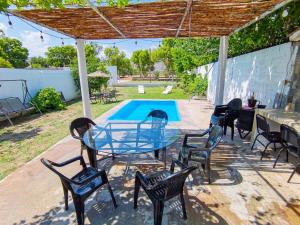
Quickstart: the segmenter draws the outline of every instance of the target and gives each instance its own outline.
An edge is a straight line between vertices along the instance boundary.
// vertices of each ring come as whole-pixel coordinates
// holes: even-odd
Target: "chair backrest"
[[[236,125],[238,128],[243,130],[250,131],[252,130],[253,123],[255,111],[253,110],[241,110],[239,114],[239,116]]]
[[[186,179],[193,170],[197,169],[198,168],[194,166],[190,166],[190,167],[185,168],[167,177],[161,181],[159,182],[163,185],[157,187],[155,191],[159,191],[159,189],[165,189],[165,194],[164,199],[167,200],[174,197],[178,195],[182,192],[184,185]]]
[[[236,99],[232,99],[228,104],[227,103],[229,110],[234,110],[238,111],[241,110],[242,106],[242,100],[239,98],[234,98]]]
[[[150,112],[147,116],[147,118],[152,118],[152,128],[162,128],[166,126],[168,122],[168,116],[166,112],[161,110],[154,110]]]
[[[260,134],[264,132],[268,135],[269,135],[270,128],[268,123],[265,117],[259,114],[257,114],[256,117],[257,129],[257,133]]]
[[[211,151],[218,145],[222,138],[223,132],[223,131],[222,127],[218,126],[219,125],[215,125],[211,127],[209,132],[209,136],[206,143],[205,147],[211,150]]]
[[[82,140],[84,133],[91,127],[96,125],[91,119],[83,117],[79,118],[78,118],[72,121],[70,125],[70,132],[73,138],[79,139]],[[77,135],[75,134],[77,133]],[[76,130],[76,133],[75,132]]]
[[[283,124],[280,125],[281,138],[283,143],[289,145],[291,145],[297,148],[298,150],[298,154],[300,154],[299,150],[300,146],[300,138],[296,130],[293,128],[287,125]]]

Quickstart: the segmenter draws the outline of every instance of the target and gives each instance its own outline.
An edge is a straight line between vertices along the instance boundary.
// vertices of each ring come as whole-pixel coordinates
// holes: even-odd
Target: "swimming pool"
[[[131,101],[118,110],[118,111],[108,118],[110,120],[129,120],[136,121],[145,119],[149,112],[153,110],[157,110],[157,109],[165,111],[168,115],[168,117],[169,121],[173,121],[173,122],[181,120],[177,105],[177,102],[173,100],[131,100]]]

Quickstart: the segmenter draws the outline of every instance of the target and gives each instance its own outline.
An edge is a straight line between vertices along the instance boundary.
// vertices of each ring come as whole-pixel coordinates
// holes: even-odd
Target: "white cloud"
[[[5,33],[3,34],[7,34],[7,26],[3,23],[0,22],[0,30],[1,30]]]
[[[26,47],[29,51],[29,57],[38,56],[44,56],[46,51],[47,51],[48,47],[50,47],[49,42],[50,44],[50,37],[47,35],[43,35],[43,39],[44,41],[42,42],[40,37],[41,35],[41,33],[37,31],[25,31],[20,34],[21,43],[22,42],[24,47]]]

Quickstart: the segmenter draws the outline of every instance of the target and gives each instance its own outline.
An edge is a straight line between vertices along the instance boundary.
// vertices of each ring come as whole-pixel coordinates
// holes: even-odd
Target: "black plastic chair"
[[[242,100],[238,98],[231,100],[228,104],[224,105],[217,105],[214,110],[214,112],[211,118],[210,124],[210,128],[213,125],[218,125],[224,128],[224,135],[226,135],[227,131],[227,127],[231,127],[231,138],[233,141],[234,133],[234,121],[238,118],[240,111],[242,108]]]
[[[166,112],[161,110],[154,110],[150,112],[144,120],[137,124],[137,136],[138,134],[137,140],[137,144],[140,136],[147,138],[147,134],[144,134],[140,132],[142,124],[151,124],[151,129],[156,129],[162,131],[160,132],[164,132],[164,129],[165,127],[168,123],[168,116]],[[158,158],[159,156],[159,150],[157,150],[153,153],[155,154],[155,158]],[[164,133],[160,134],[163,135],[163,134]],[[159,133],[158,131],[157,133]]]
[[[202,168],[206,170],[207,170],[208,182],[210,185],[211,181],[211,167],[210,163],[211,159],[211,154],[212,152],[217,146],[221,140],[222,139],[223,131],[221,127],[217,125],[215,125],[201,134],[187,134],[185,135],[183,144],[182,149],[179,154],[179,158],[180,162],[182,160],[184,164],[188,165],[189,161],[192,161],[199,162]],[[188,138],[200,138],[206,136],[204,135],[209,134],[209,136],[204,146],[203,147],[196,145],[192,145],[188,144]]]
[[[72,137],[76,139],[80,140],[81,144],[81,151],[80,155],[84,154],[83,153],[83,150],[87,148],[86,147],[83,141],[83,137],[86,131],[90,129],[92,126],[96,126],[96,124],[90,119],[85,117],[81,117],[72,121],[70,125],[70,132]]]
[[[273,143],[275,152],[277,150],[276,145],[276,143],[278,143],[282,145],[281,142],[281,136],[280,132],[276,131],[270,131],[270,128],[268,123],[265,117],[261,115],[257,114],[256,116],[257,134],[251,147],[251,149],[252,151],[257,140],[261,145],[262,145],[265,147],[262,153],[261,154],[261,161],[269,145]],[[268,142],[266,145],[264,144],[259,140],[258,139],[259,136],[263,136]]]
[[[60,163],[56,163],[45,159],[41,159],[41,162],[49,169],[59,176],[62,184],[64,194],[65,206],[65,210],[68,210],[68,191],[70,191],[72,196],[76,212],[77,220],[79,225],[84,225],[84,201],[93,193],[102,186],[106,184],[110,193],[114,206],[117,207],[117,205],[110,185],[105,170],[99,171],[91,167],[87,167],[84,160],[82,156],[78,156],[67,161]],[[71,178],[65,176],[59,172],[53,167],[63,167],[79,160],[82,166],[82,170]]]
[[[299,159],[300,159],[300,137],[295,129],[287,125],[283,124],[281,124],[280,129],[282,144],[283,147],[279,152],[274,163],[273,168],[275,168],[280,156],[283,152],[286,152],[286,160],[288,163],[289,155],[290,154]],[[295,168],[292,173],[288,180],[289,183],[291,179],[297,170],[299,167],[300,169],[300,162]]]
[[[184,201],[183,190],[184,184],[186,179],[191,172],[197,168],[193,166],[188,167],[180,162],[176,160],[172,160],[171,167],[169,171],[163,171],[151,174],[152,175],[145,176],[139,171],[136,172],[135,182],[134,199],[134,207],[136,210],[137,206],[138,194],[141,186],[142,187],[152,202],[154,207],[154,225],[161,225],[164,207],[164,202],[165,202],[179,195],[182,207],[183,215],[184,219],[188,219],[187,218],[186,210]],[[181,170],[177,172],[174,172],[175,164],[181,167]]]
[[[238,131],[239,135],[241,139],[244,139],[251,133],[253,125],[255,110],[253,109],[249,110],[241,110],[238,118],[236,123],[236,127]]]

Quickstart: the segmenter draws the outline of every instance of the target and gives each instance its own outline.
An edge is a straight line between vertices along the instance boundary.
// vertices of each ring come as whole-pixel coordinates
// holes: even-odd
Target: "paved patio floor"
[[[236,136],[233,143],[227,135],[214,153],[212,161],[212,185],[207,184],[203,171],[197,170],[186,180],[185,197],[188,219],[182,220],[181,206],[178,199],[171,200],[164,209],[163,224],[177,225],[186,224],[196,225],[205,224],[276,224],[284,225],[291,224],[300,224],[300,177],[297,173],[290,184],[286,182],[293,168],[293,163],[285,163],[282,158],[276,169],[272,168],[274,157],[270,157],[260,161],[260,155],[258,150],[251,151],[248,141],[242,141]],[[56,161],[62,161],[75,156],[79,154],[79,142],[68,136],[40,156],[25,165],[0,182],[0,224],[77,224],[73,204],[70,196],[69,211],[64,211],[63,195],[60,181],[55,175],[41,165],[39,158],[43,157]],[[128,173],[124,175],[127,158],[124,156],[113,161],[109,159],[103,160],[99,165],[108,171],[109,176],[119,208],[114,209],[106,189],[100,190],[87,201],[86,208],[86,224],[111,224],[130,225],[153,224],[153,209],[151,203],[143,191],[141,191],[137,210],[133,209],[134,174],[137,169],[145,173],[156,170],[160,170],[163,166],[152,164],[142,164],[137,165],[133,162]],[[207,101],[190,101],[179,100],[178,104],[181,115],[183,121],[178,125],[182,130],[182,135],[186,132],[199,132],[207,127],[212,108]],[[176,158],[182,142],[182,137],[168,149],[168,159]],[[66,172],[70,175],[79,169],[79,165],[74,165],[67,168]],[[104,121],[116,108],[95,120],[99,122]],[[140,161],[138,156],[134,162]],[[121,103],[119,107],[126,103]]]

